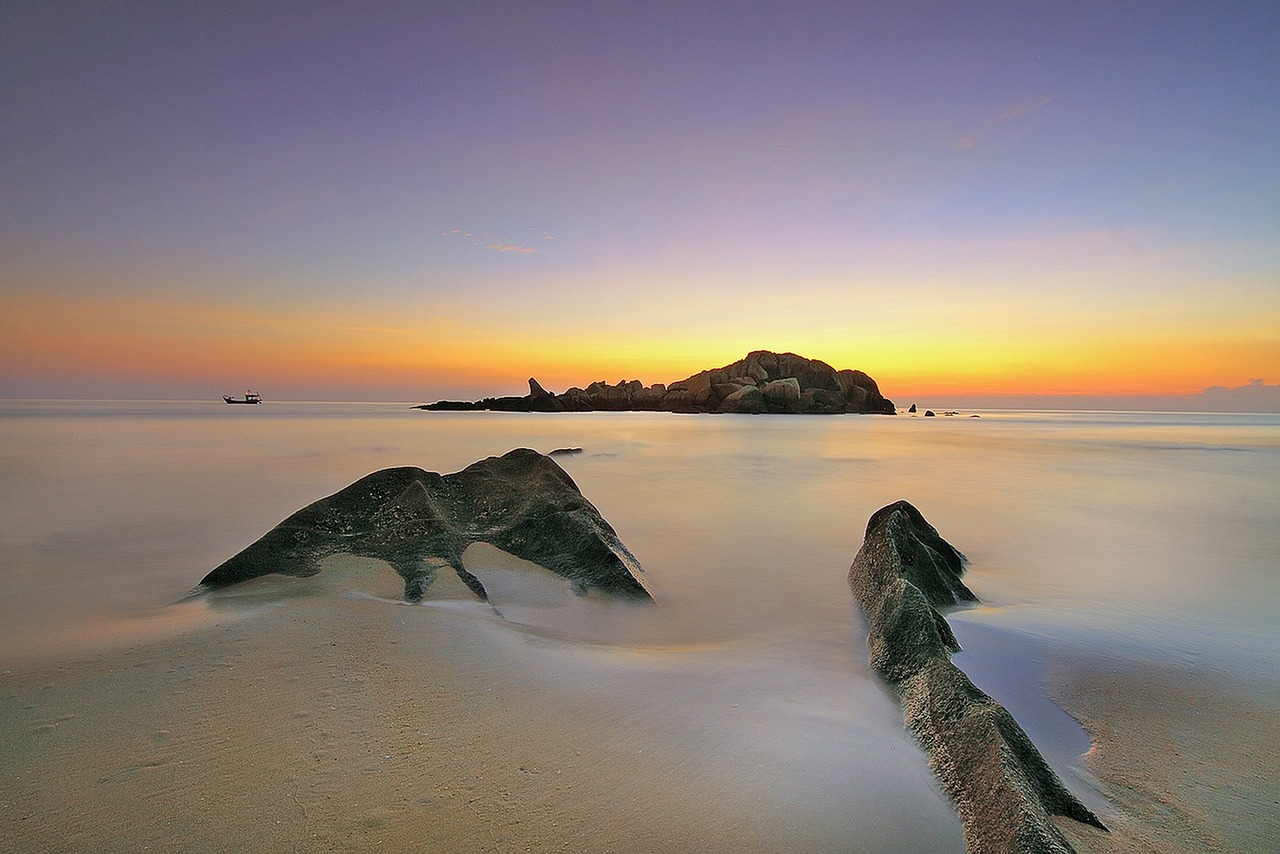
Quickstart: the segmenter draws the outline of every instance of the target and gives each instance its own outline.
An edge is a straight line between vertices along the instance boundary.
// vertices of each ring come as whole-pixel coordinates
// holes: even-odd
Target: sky
[[[506,2],[8,2],[0,19],[0,397],[211,399],[252,387],[268,398],[409,401],[524,393],[531,375],[552,391],[597,380],[672,381],[765,348],[866,371],[894,401],[1061,400],[1077,405],[1129,397],[1280,401],[1280,2],[1097,2]]]

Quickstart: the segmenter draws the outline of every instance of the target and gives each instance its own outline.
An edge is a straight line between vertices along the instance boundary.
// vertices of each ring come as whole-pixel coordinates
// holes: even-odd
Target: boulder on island
[[[969,852],[1071,852],[1073,848],[1049,816],[1063,816],[1106,830],[1100,820],[1067,789],[1008,711],[974,685],[950,658],[960,648],[950,627],[938,609],[977,599],[959,579],[964,570],[964,556],[945,541],[912,504],[901,500],[876,511],[869,520],[864,540],[851,566],[848,580],[869,624],[868,647],[872,668],[900,693],[905,723],[928,753],[933,772],[957,806]]]
[[[481,582],[463,567],[461,553],[472,543],[483,542],[564,576],[579,594],[595,589],[626,598],[652,599],[640,564],[565,471],[549,457],[527,448],[479,461],[449,476],[413,467],[389,468],[369,474],[347,487],[296,512],[252,544],[210,572],[200,584],[212,589],[273,573],[301,577],[317,574],[323,558],[342,553],[385,560],[404,578],[406,601],[420,601],[440,568],[450,566],[480,599],[489,598]]]

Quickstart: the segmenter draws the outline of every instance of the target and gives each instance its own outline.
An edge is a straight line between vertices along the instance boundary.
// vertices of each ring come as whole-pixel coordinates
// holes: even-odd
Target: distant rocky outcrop
[[[564,576],[580,594],[594,588],[627,598],[651,599],[640,564],[565,471],[548,457],[528,449],[516,449],[500,457],[489,457],[453,474],[443,475],[413,467],[390,468],[373,473],[293,514],[255,542],[213,570],[200,583],[207,588],[216,588],[273,573],[294,576],[315,575],[323,558],[342,553],[386,560],[404,579],[406,600],[419,601],[441,567],[450,567],[482,599],[488,598],[481,581],[464,569],[460,555],[471,543],[484,542]]]
[[[868,644],[872,668],[900,693],[905,722],[927,751],[934,774],[957,805],[969,852],[1072,852],[1072,847],[1050,819],[1051,814],[1063,816],[1104,829],[1103,823],[1066,788],[1007,710],[975,686],[950,658],[960,648],[949,625],[937,609],[977,599],[960,580],[965,558],[946,542],[911,503],[900,501],[880,509],[870,517],[863,544],[850,567],[849,583],[869,622]]]
[[[755,351],[738,361],[721,368],[707,370],[670,384],[659,383],[646,387],[639,380],[621,381],[614,386],[598,380],[583,388],[574,387],[558,395],[544,389],[534,378],[529,379],[530,392],[527,396],[488,398],[473,402],[442,401],[417,407],[428,410],[482,410],[531,412],[634,411],[660,411],[694,413],[773,413],[818,414],[864,413],[895,414],[894,404],[882,396],[874,379],[859,370],[837,370],[822,361],[808,359],[794,354]]]

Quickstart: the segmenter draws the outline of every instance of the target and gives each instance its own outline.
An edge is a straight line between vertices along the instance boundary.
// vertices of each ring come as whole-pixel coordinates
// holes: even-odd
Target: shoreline
[[[1094,745],[1083,761],[1102,783],[1113,805],[1107,816],[1109,836],[1086,827],[1059,825],[1080,851],[1115,852],[1271,852],[1280,832],[1280,710],[1272,689],[1256,689],[1204,668],[1146,662],[1134,663],[1099,656],[1054,661],[1048,684],[1051,696],[1090,733]]]

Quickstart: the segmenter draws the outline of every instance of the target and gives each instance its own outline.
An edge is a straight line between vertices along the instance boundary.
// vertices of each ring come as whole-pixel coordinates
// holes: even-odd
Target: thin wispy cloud
[[[466,242],[482,248],[504,254],[531,255],[544,255],[546,250],[531,242],[515,240],[489,232],[474,232],[463,229],[455,228],[442,232],[442,237]],[[541,231],[539,241],[544,244],[554,240],[554,235]]]
[[[1047,95],[1027,102],[1018,104],[991,118],[980,129],[961,136],[956,142],[957,147],[964,149],[972,149],[982,137],[1001,125],[1020,119],[1028,114],[1041,108],[1056,100],[1057,95]]]
[[[500,253],[512,253],[526,255],[542,254],[542,251],[533,247],[524,244],[516,243],[504,243],[500,241],[494,241],[487,244],[487,248],[491,249]]]

